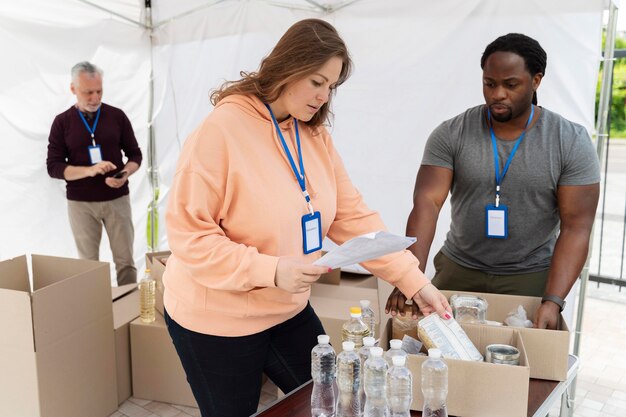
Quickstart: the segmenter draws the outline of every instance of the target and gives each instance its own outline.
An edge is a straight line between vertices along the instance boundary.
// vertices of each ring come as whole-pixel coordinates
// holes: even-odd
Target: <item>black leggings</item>
[[[202,334],[185,329],[178,324],[165,312],[165,319],[172,339],[203,417],[247,417],[256,412],[260,396],[262,375],[264,373],[286,394],[311,379],[311,350],[317,343],[317,335],[324,334],[323,326],[309,303],[304,310],[291,319],[259,333],[240,337],[225,337]]]

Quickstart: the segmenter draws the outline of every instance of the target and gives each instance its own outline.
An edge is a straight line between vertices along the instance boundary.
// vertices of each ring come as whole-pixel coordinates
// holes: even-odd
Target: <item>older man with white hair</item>
[[[102,70],[87,61],[76,64],[72,69],[70,90],[76,97],[76,103],[55,118],[50,131],[47,158],[47,169],[51,177],[65,180],[70,223],[80,258],[98,260],[103,224],[108,235],[115,265],[118,285],[137,282],[137,275],[133,259],[133,249],[134,233],[129,195],[128,178],[140,167],[142,155],[129,120],[121,109],[102,103]]]

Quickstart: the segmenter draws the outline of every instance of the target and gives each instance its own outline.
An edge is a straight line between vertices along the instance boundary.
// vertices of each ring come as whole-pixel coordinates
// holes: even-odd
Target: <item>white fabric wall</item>
[[[89,60],[104,69],[104,100],[109,104],[123,108],[132,122],[140,145],[145,150],[147,137],[150,42],[148,32],[133,24],[112,18],[109,14],[72,0],[56,0],[52,2],[33,0],[8,1],[0,0],[0,47],[3,63],[0,67],[0,259],[31,253],[73,257],[77,255],[68,220],[64,181],[49,178],[45,164],[49,130],[55,116],[76,103],[70,91],[70,68],[81,60]],[[134,218],[136,230],[135,255],[145,252],[145,226],[141,226],[140,208],[149,192],[142,172],[132,178],[131,192],[135,206]],[[102,260],[111,260],[106,233],[103,233]]]
[[[254,70],[289,25],[304,17],[322,17],[335,25],[348,44],[356,67],[352,77],[339,89],[334,102],[335,119],[331,131],[352,178],[370,206],[381,213],[391,231],[402,235],[412,202],[413,184],[428,133],[444,120],[482,101],[480,58],[483,48],[499,35],[518,31],[536,38],[548,53],[547,72],[538,93],[539,103],[593,130],[594,120],[593,106],[600,55],[603,0],[483,0],[395,1],[361,0],[329,15],[277,7],[259,0],[223,2],[158,26],[153,35],[155,94],[154,126],[161,185],[160,212],[160,248],[167,248],[163,216],[176,161],[185,138],[211,109],[208,92],[226,80],[236,79],[240,70]],[[53,117],[74,103],[69,88],[69,69],[77,60],[89,59],[104,69],[104,101],[124,109],[132,121],[142,149],[146,150],[150,48],[146,30],[74,1],[63,0],[46,9],[46,1],[30,0],[23,3],[32,13],[11,9],[0,0],[0,40],[4,62],[14,63],[0,67],[0,234],[0,259],[26,253],[76,256],[67,218],[63,182],[48,178],[45,167],[47,137]],[[141,268],[146,249],[145,222],[150,189],[143,171],[130,178],[135,226],[135,258]],[[153,0],[155,21],[176,16],[176,2]],[[449,207],[444,207],[431,257],[442,244],[449,220]],[[105,243],[101,252],[103,261],[111,258]],[[201,1],[180,2],[197,7]],[[61,10],[64,16],[50,18]]]

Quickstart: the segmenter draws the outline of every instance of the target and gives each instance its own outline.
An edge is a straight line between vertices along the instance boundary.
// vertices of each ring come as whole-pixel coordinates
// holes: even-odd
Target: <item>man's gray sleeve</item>
[[[574,139],[570,143],[570,149],[565,149],[564,164],[558,183],[560,185],[586,185],[600,183],[600,172],[598,156],[590,138],[583,126],[577,125],[573,133]]]
[[[450,135],[448,127],[446,123],[442,123],[431,133],[426,144],[421,165],[428,165],[448,168],[454,170],[454,153],[452,147],[452,139]]]

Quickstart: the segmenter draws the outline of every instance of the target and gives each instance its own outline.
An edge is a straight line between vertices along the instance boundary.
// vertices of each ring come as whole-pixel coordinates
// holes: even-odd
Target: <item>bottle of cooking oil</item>
[[[139,286],[140,296],[140,317],[142,322],[147,323],[155,322],[155,309],[156,283],[154,279],[152,279],[150,269],[146,269],[143,278],[140,282]]]
[[[370,331],[366,324],[362,320],[361,311],[361,307],[350,307],[350,313],[351,319],[343,324],[342,333],[342,341],[353,341],[356,349],[358,349],[363,346],[363,338],[370,335]]]

